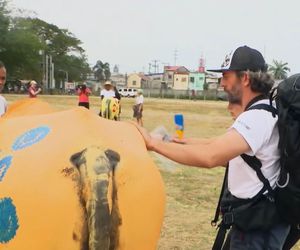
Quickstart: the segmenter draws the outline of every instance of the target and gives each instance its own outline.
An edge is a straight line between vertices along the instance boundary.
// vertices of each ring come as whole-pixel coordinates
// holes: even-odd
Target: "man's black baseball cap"
[[[249,70],[254,72],[261,71],[266,72],[268,67],[261,53],[258,51],[247,46],[241,46],[243,47],[239,47],[234,51],[227,55],[226,56],[224,61],[222,64],[220,69],[215,69],[209,70],[207,71],[215,72],[236,71],[244,71]]]

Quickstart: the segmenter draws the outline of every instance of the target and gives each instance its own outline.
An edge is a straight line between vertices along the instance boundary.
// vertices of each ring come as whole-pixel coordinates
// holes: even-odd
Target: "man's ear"
[[[117,164],[118,164],[120,160],[120,156],[119,153],[116,152],[112,150],[109,149],[105,151],[105,154],[107,158],[108,158],[110,162],[112,167],[115,168]]]
[[[71,156],[70,160],[71,162],[75,167],[79,168],[80,165],[86,162],[85,157],[84,159],[83,155],[86,151],[86,149],[85,149],[77,153],[75,153],[75,154]]]
[[[251,82],[250,81],[250,77],[248,72],[245,72],[241,78],[242,82],[244,86],[249,86]]]

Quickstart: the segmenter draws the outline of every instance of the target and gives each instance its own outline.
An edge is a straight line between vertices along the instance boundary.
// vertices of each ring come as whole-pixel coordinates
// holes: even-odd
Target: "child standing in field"
[[[143,92],[140,88],[137,92],[137,96],[135,101],[135,105],[133,107],[133,117],[137,119],[137,123],[141,126],[143,126],[142,114],[143,110],[143,105],[144,101]]]

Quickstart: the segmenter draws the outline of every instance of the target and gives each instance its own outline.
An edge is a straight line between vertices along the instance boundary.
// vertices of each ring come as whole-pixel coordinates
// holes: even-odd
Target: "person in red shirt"
[[[87,87],[85,83],[83,84],[78,86],[77,91],[77,93],[79,97],[79,101],[78,106],[82,106],[88,109],[89,109],[89,95],[91,94],[91,90]]]
[[[33,80],[29,83],[30,86],[28,90],[29,96],[31,98],[36,98],[37,96],[42,90],[41,88],[37,86],[37,82]]]

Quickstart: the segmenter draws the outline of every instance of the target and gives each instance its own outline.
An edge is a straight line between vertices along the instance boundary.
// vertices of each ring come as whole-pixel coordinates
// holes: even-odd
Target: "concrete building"
[[[160,89],[161,87],[161,85],[163,81],[164,74],[162,73],[154,73],[150,74],[144,75],[149,78],[149,84],[148,88],[151,89]]]
[[[174,78],[173,89],[176,90],[188,90],[189,88],[189,73],[187,72],[184,72],[180,73],[176,73],[174,74]]]
[[[187,88],[189,86],[185,86],[187,83],[188,85],[188,78],[189,70],[183,66],[165,66],[164,69],[164,75],[163,82],[166,86],[166,88],[175,88],[173,87],[180,89],[184,86]],[[177,75],[176,79],[175,76],[175,75]],[[187,78],[186,82],[185,79],[185,78]],[[175,87],[175,83],[176,81],[176,85]]]
[[[143,88],[148,88],[149,84],[150,78],[145,75],[142,73],[133,73],[128,76],[127,85],[128,88],[140,88],[145,89]]]
[[[189,77],[189,89],[192,90],[199,91],[203,91],[205,82],[205,73],[203,72],[190,72]]]
[[[221,77],[216,74],[210,73],[206,73],[206,84],[208,85],[208,89],[211,90],[217,90],[220,84]]]
[[[118,87],[126,87],[127,83],[126,85],[127,76],[119,73],[112,73],[111,77],[110,78],[110,79],[113,84],[114,85]]]

